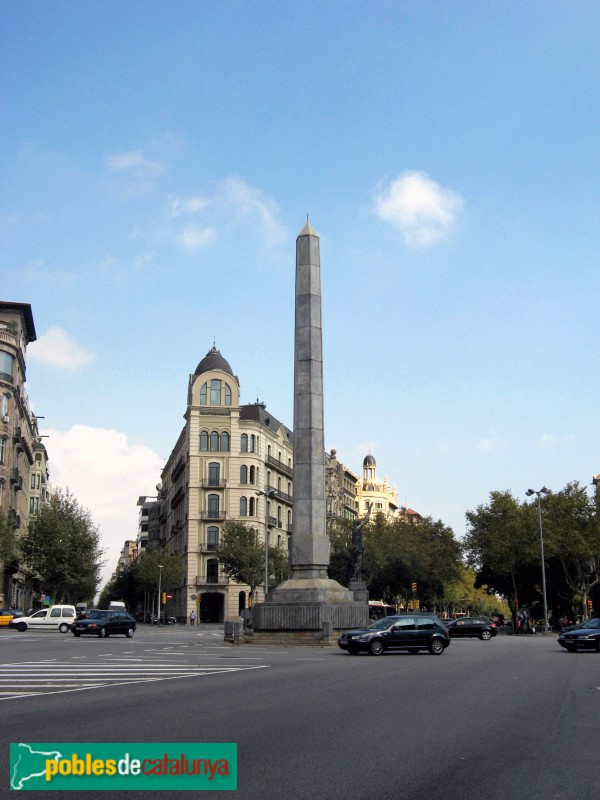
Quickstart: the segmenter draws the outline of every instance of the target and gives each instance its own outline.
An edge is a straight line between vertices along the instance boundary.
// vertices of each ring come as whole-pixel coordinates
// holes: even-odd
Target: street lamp
[[[277,490],[273,488],[268,488],[265,490],[256,490],[255,493],[258,496],[263,495],[265,498],[265,556],[264,579],[264,593],[266,597],[268,590],[268,540],[269,532],[268,523],[269,525],[268,516],[268,498],[277,494]]]
[[[158,591],[157,604],[157,624],[159,623],[161,615],[160,611],[161,589],[161,582],[163,565],[158,565],[159,571]]]
[[[541,504],[541,495],[549,493],[545,486],[538,490],[529,489],[526,493],[527,496],[537,495],[539,518],[541,556],[542,580],[544,615],[544,634],[548,636],[548,621],[547,602],[546,589],[545,566],[544,549]]]

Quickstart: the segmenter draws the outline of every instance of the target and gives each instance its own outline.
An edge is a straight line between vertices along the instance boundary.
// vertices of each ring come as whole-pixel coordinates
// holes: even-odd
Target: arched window
[[[240,516],[247,516],[247,512],[248,508],[247,498],[243,495],[240,499]]]
[[[228,384],[224,383],[224,388],[225,392],[224,403],[227,406],[231,406],[232,399],[231,390]]]
[[[215,494],[209,494],[207,500],[208,516],[212,518],[219,518],[219,495]]]
[[[244,434],[241,435],[241,452],[248,452],[248,435],[244,433]]]
[[[250,437],[250,452],[255,452],[255,448],[256,438],[254,434],[253,433]]]
[[[277,546],[280,547],[281,547],[282,542],[282,538],[280,534],[278,534],[277,541]]]
[[[288,481],[287,486],[287,493],[290,497],[292,494],[292,487],[291,482]]]
[[[214,486],[218,486],[220,482],[220,464],[216,462],[211,462],[208,466],[208,477],[209,485]]]
[[[0,437],[0,464],[4,464],[5,463],[5,459],[6,443],[7,439],[4,437]]]
[[[220,450],[223,452],[229,452],[229,432],[222,432],[220,439]]]
[[[214,431],[210,433],[210,451],[215,452],[219,451],[219,436],[218,432]]]
[[[212,550],[216,550],[218,546],[219,540],[219,528],[215,526],[210,526],[207,530],[207,549]]]
[[[240,467],[240,484],[244,485],[248,483],[248,468],[245,464]]]
[[[287,531],[291,533],[292,527],[292,511],[288,509],[287,516]]]
[[[277,488],[278,492],[281,492],[281,477],[278,476],[277,483]]]
[[[212,406],[216,406],[221,405],[221,381],[218,379],[212,379],[211,382],[210,398]]]
[[[200,451],[207,452],[209,448],[209,437],[207,431],[202,431],[200,435]]]
[[[207,403],[207,383],[204,383],[201,389],[200,394],[200,404],[202,405],[206,405]]]
[[[271,456],[271,445],[268,445],[268,456]]]
[[[250,497],[249,508],[249,516],[255,516],[255,499],[254,497]]]
[[[251,464],[250,469],[250,484],[254,485],[255,483],[255,466]]]

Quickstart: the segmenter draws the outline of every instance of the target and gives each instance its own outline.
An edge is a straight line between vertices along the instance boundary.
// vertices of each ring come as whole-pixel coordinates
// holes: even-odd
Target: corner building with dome
[[[184,427],[162,473],[158,499],[160,545],[169,553],[182,556],[186,566],[186,579],[183,585],[169,592],[166,614],[188,621],[192,610],[202,622],[222,622],[227,619],[235,619],[249,604],[250,587],[236,583],[222,572],[215,552],[222,537],[224,523],[228,520],[242,521],[257,532],[258,539],[264,543],[268,517],[269,545],[288,549],[288,537],[292,531],[293,449],[292,431],[275,418],[261,402],[240,406],[240,385],[229,364],[214,345],[190,376]],[[260,587],[255,601],[263,600]],[[149,540],[149,550],[156,543]],[[263,493],[270,490],[268,499]]]

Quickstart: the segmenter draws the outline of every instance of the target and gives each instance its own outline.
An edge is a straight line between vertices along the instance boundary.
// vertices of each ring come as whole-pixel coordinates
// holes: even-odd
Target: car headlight
[[[360,635],[355,635],[350,637],[353,640],[357,640],[361,638]]]

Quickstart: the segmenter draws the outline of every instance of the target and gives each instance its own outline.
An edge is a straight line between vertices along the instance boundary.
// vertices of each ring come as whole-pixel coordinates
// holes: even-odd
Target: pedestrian
[[[194,626],[195,622],[195,612],[192,608],[192,610],[190,613],[190,625],[193,626]]]

